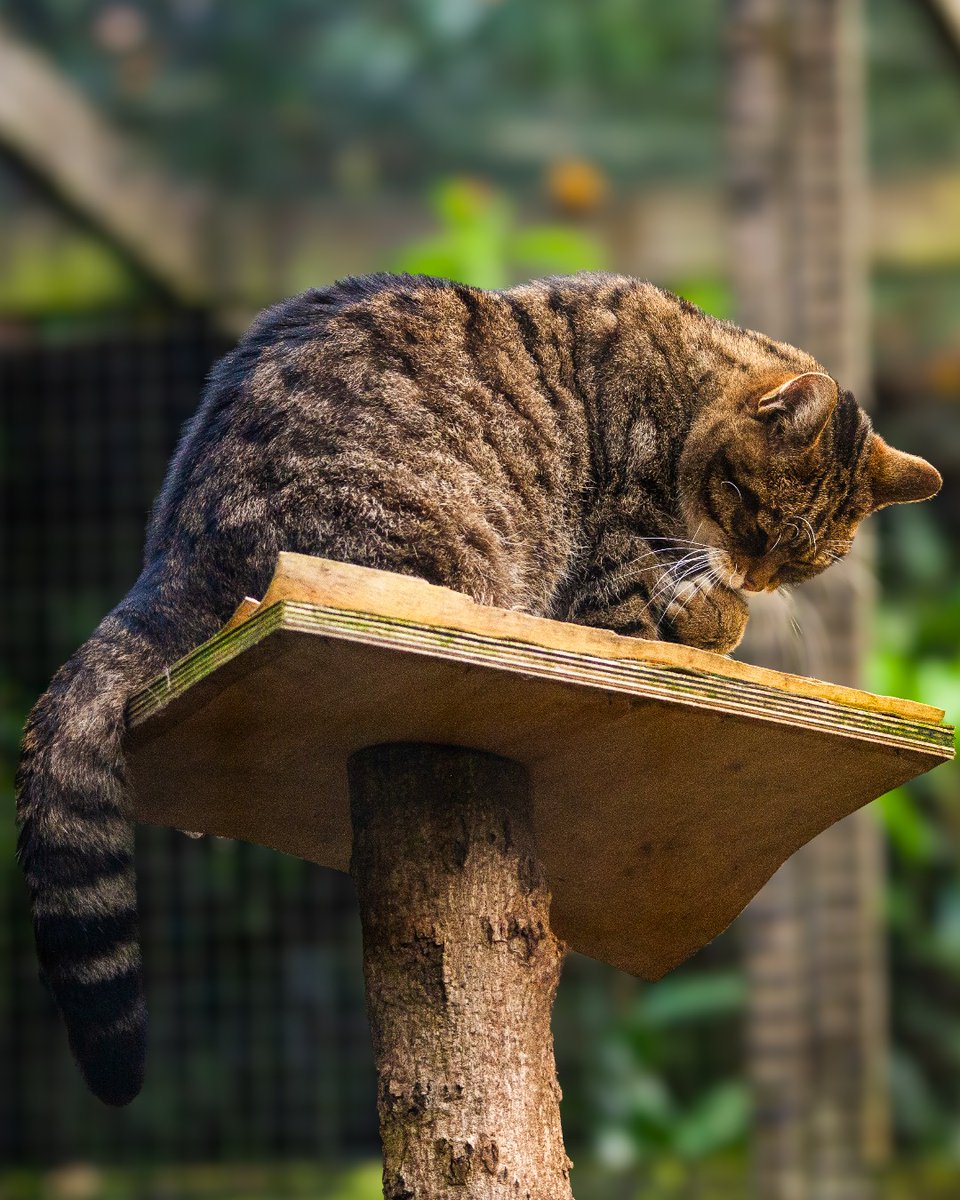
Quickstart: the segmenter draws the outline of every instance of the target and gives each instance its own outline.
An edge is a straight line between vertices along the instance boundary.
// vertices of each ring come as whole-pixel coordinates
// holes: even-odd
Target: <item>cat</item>
[[[70,1044],[90,1089],[108,1104],[127,1104],[143,1084],[146,1022],[137,931],[132,829],[122,750],[126,702],[147,681],[218,630],[244,595],[262,595],[281,549],[416,575],[463,592],[483,603],[728,653],[740,640],[749,614],[744,593],[803,581],[846,554],[860,520],[882,505],[927,499],[941,487],[940,475],[926,461],[887,447],[857,403],[807,353],[719,320],[653,285],[621,276],[581,274],[491,292],[426,277],[375,275],[308,291],[262,313],[234,350],[213,367],[201,406],[183,433],[149,523],[142,575],[55,678],[28,718],[17,780],[20,860],[30,893],[41,970],[67,1025]]]

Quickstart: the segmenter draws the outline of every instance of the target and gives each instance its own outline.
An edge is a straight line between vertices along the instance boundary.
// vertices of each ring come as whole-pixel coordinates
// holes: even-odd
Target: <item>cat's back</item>
[[[510,510],[512,526],[553,521],[582,486],[588,467],[582,409],[576,403],[566,344],[569,328],[560,312],[553,313],[554,329],[542,324],[548,288],[518,305],[509,295],[422,276],[375,275],[310,290],[263,311],[238,344],[212,371],[203,403],[179,447],[156,509],[149,552],[162,548],[197,511],[208,524],[222,514],[225,496],[243,498],[294,493],[306,504],[316,491],[332,487],[341,497],[360,488],[383,493],[386,480],[402,479],[403,503],[464,503],[469,496],[489,509]],[[523,321],[526,310],[534,312],[535,325]]]
[[[207,390],[207,399],[233,398],[250,384],[254,373],[260,371],[260,382],[269,382],[270,371],[278,372],[279,382],[292,384],[295,372],[329,365],[339,355],[354,359],[374,351],[373,340],[380,339],[379,349],[398,339],[403,340],[413,320],[426,324],[434,334],[453,318],[453,283],[424,276],[376,274],[348,278],[327,286],[310,289],[280,301],[259,313],[233,350],[214,366]]]
[[[296,436],[301,426],[330,442],[347,437],[355,448],[368,437],[381,445],[395,435],[460,453],[471,442],[549,447],[569,454],[585,443],[582,391],[589,380],[578,371],[616,324],[611,314],[597,304],[597,291],[609,292],[615,285],[598,277],[579,276],[546,280],[496,292],[433,277],[382,274],[350,279],[305,292],[262,312],[235,348],[213,370],[197,422],[212,445],[239,437],[246,442]]]
[[[346,279],[326,287],[312,289],[272,306],[259,315],[236,347],[214,370],[211,390],[229,392],[249,381],[254,370],[268,383],[271,370],[283,375],[288,387],[297,372],[344,378],[358,386],[384,374],[409,378],[424,387],[450,376],[469,384],[471,377],[508,391],[519,392],[532,383],[542,388],[544,364],[554,364],[549,383],[576,387],[576,380],[563,379],[563,370],[573,365],[579,351],[589,353],[616,328],[615,310],[621,303],[632,318],[659,302],[673,312],[680,302],[652,285],[623,276],[582,272],[575,275],[552,277],[501,290],[489,290],[430,276],[385,273]]]

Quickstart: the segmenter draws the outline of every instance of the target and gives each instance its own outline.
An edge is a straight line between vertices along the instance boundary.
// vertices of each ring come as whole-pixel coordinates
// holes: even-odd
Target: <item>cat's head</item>
[[[873,431],[867,413],[825,373],[811,371],[775,380],[767,379],[733,398],[723,408],[705,412],[692,428],[681,458],[681,500],[689,538],[712,547],[711,562],[716,577],[731,587],[763,592],[811,578],[848,553],[860,522],[872,512],[889,504],[925,500],[936,494],[942,482],[939,472],[923,459],[891,448]]]

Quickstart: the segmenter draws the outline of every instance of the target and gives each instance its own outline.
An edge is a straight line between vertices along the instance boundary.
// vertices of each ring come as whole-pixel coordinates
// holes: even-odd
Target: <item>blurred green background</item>
[[[733,3],[642,0],[184,0],[0,0],[0,542],[3,552],[0,688],[0,786],[9,798],[21,720],[46,680],[136,577],[144,521],[181,423],[193,412],[205,372],[261,306],[304,287],[375,269],[425,271],[495,288],[538,274],[605,267],[656,280],[720,315],[735,315],[725,220],[725,35]],[[349,880],[252,848],[143,830],[141,889],[154,1030],[149,1086],[131,1111],[108,1113],[83,1092],[35,969],[10,820],[0,825],[0,1197],[328,1196],[353,1200],[379,1195],[373,1077],[362,1006],[358,934]],[[960,711],[960,59],[946,3],[870,0],[865,7],[871,225],[868,241],[875,422],[891,442],[934,460],[947,482],[936,503],[875,518],[879,591],[869,634],[868,686]],[[565,1123],[579,1197],[743,1197],[754,1122],[744,1060],[751,1010],[736,926],[672,976],[652,987],[577,957],[568,962],[555,1021]],[[952,764],[872,807],[884,831],[883,885],[889,1030],[877,1052],[892,1116],[891,1152],[874,1168],[882,1195],[915,1199],[960,1194],[960,779]]]

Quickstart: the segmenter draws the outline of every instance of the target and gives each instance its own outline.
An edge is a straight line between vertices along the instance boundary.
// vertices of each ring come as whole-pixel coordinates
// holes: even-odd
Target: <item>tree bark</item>
[[[482,752],[454,747],[392,744],[358,751],[349,762],[354,841],[351,871],[357,887],[362,921],[367,998],[378,1076],[378,1105],[384,1156],[385,1200],[468,1200],[507,1197],[517,1200],[570,1200],[569,1163],[562,1141],[550,1017],[565,950],[549,926],[550,895],[537,857],[526,772],[519,764]]]

